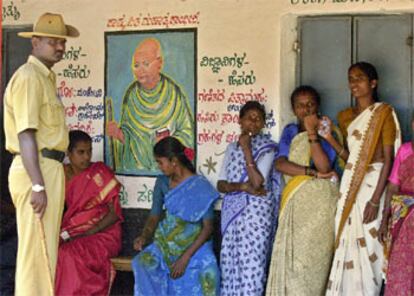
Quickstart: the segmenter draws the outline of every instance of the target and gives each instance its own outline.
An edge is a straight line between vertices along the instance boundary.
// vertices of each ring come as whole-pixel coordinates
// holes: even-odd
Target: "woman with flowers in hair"
[[[141,252],[134,258],[132,263],[135,279],[134,295],[219,295],[219,270],[210,239],[213,229],[214,203],[220,195],[204,177],[196,174],[192,161],[194,156],[194,150],[184,147],[175,137],[167,137],[158,142],[153,149],[155,159],[160,169],[167,178],[158,178],[154,194],[153,209],[141,235],[134,242],[134,249]],[[144,245],[154,236],[153,242],[143,249]],[[161,221],[162,208],[164,204],[165,210],[165,216]]]

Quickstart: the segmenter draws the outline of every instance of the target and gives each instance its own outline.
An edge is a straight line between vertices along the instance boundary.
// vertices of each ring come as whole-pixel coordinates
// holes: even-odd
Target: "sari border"
[[[110,169],[103,162],[93,162],[90,167],[80,174],[70,180],[71,183],[76,182],[79,180],[88,180],[87,184],[82,184],[82,189],[91,188],[88,190],[84,190],[73,195],[83,196],[82,199],[87,199],[84,201],[80,200],[76,200],[71,203],[76,202],[76,205],[69,206],[62,219],[61,233],[66,231],[71,236],[76,232],[83,233],[98,223],[108,212],[100,213],[95,211],[88,214],[86,222],[83,213],[95,209],[95,207],[106,203],[114,205],[116,215],[120,221],[123,221],[123,217],[116,209],[116,197],[119,192],[119,183]],[[67,198],[67,192],[65,188],[65,198]]]
[[[100,197],[101,201],[105,199],[108,194],[118,185],[118,181],[114,178],[110,180],[100,192],[99,195],[99,199]]]
[[[255,163],[262,154],[272,150],[272,149],[276,148],[277,151],[277,144],[273,143],[269,143],[260,148],[254,153],[253,158],[255,161]],[[244,181],[247,176],[247,171],[245,167],[239,180],[240,183],[244,182]],[[225,196],[228,196],[237,195],[241,193],[243,193],[243,191],[233,191],[235,192],[226,193]],[[273,162],[273,166],[275,161],[275,159]]]
[[[263,146],[259,148],[253,156],[253,160],[254,159],[256,163],[258,159],[262,154],[272,150],[272,149],[277,150],[277,144],[275,143],[268,143]],[[244,168],[243,174],[242,174],[239,182],[243,182],[243,181],[247,176],[247,168]],[[273,160],[273,161],[274,162],[276,160]],[[273,158],[275,159],[277,158]]]
[[[292,196],[296,193],[298,189],[308,181],[312,179],[312,177],[304,175],[299,175],[292,177],[285,186],[284,190],[283,191],[280,203],[279,214],[279,218],[281,217]]]
[[[381,133],[381,127],[386,117],[392,110],[390,105],[383,103],[373,111],[369,119],[366,130],[362,139],[356,160],[356,163],[352,165],[355,168],[350,178],[350,185],[347,191],[344,205],[335,241],[335,249],[338,248],[341,236],[346,223],[346,221],[350,214],[354,204],[361,185],[366,173],[367,168],[371,161],[378,143],[379,137]],[[370,141],[374,145],[367,145]]]
[[[245,209],[249,204],[249,200],[247,196],[244,196],[245,202],[244,206],[232,216],[229,220],[224,227],[221,227],[221,234],[223,237],[228,228],[232,223]],[[223,202],[225,202],[224,199],[223,197]]]

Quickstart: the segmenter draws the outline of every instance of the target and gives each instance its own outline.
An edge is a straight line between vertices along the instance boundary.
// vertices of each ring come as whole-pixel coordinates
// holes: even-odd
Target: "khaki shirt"
[[[35,129],[38,148],[40,150],[44,148],[53,149],[66,152],[68,144],[68,130],[65,123],[65,119],[64,106],[57,96],[56,79],[54,72],[49,69],[34,56],[29,56],[27,63],[23,65],[15,72],[7,86],[4,97],[4,127],[6,139],[6,149],[12,153],[20,153],[18,137],[19,133],[28,129]]]

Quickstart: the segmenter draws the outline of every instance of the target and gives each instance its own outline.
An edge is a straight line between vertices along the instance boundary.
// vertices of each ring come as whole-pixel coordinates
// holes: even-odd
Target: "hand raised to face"
[[[319,120],[316,114],[313,114],[305,116],[304,121],[304,126],[306,130],[307,131],[309,132],[316,133],[316,131],[319,125]]]
[[[246,133],[246,132],[241,134],[238,141],[239,145],[243,148],[249,148],[251,144],[251,139],[252,133],[250,132]]]

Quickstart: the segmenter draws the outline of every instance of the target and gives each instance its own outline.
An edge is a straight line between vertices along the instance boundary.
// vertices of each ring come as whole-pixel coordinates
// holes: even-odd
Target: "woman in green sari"
[[[338,195],[338,175],[335,169],[339,164],[335,149],[318,134],[326,132],[324,122],[317,115],[320,99],[319,95],[316,90],[309,86],[300,86],[293,91],[291,98],[292,108],[298,120],[298,124],[290,124],[285,127],[280,142],[278,159],[276,161],[276,168],[284,174],[286,185],[282,194],[279,216],[279,224],[273,248],[272,258],[267,287],[267,295],[324,295],[334,249],[334,222],[336,206]]]

